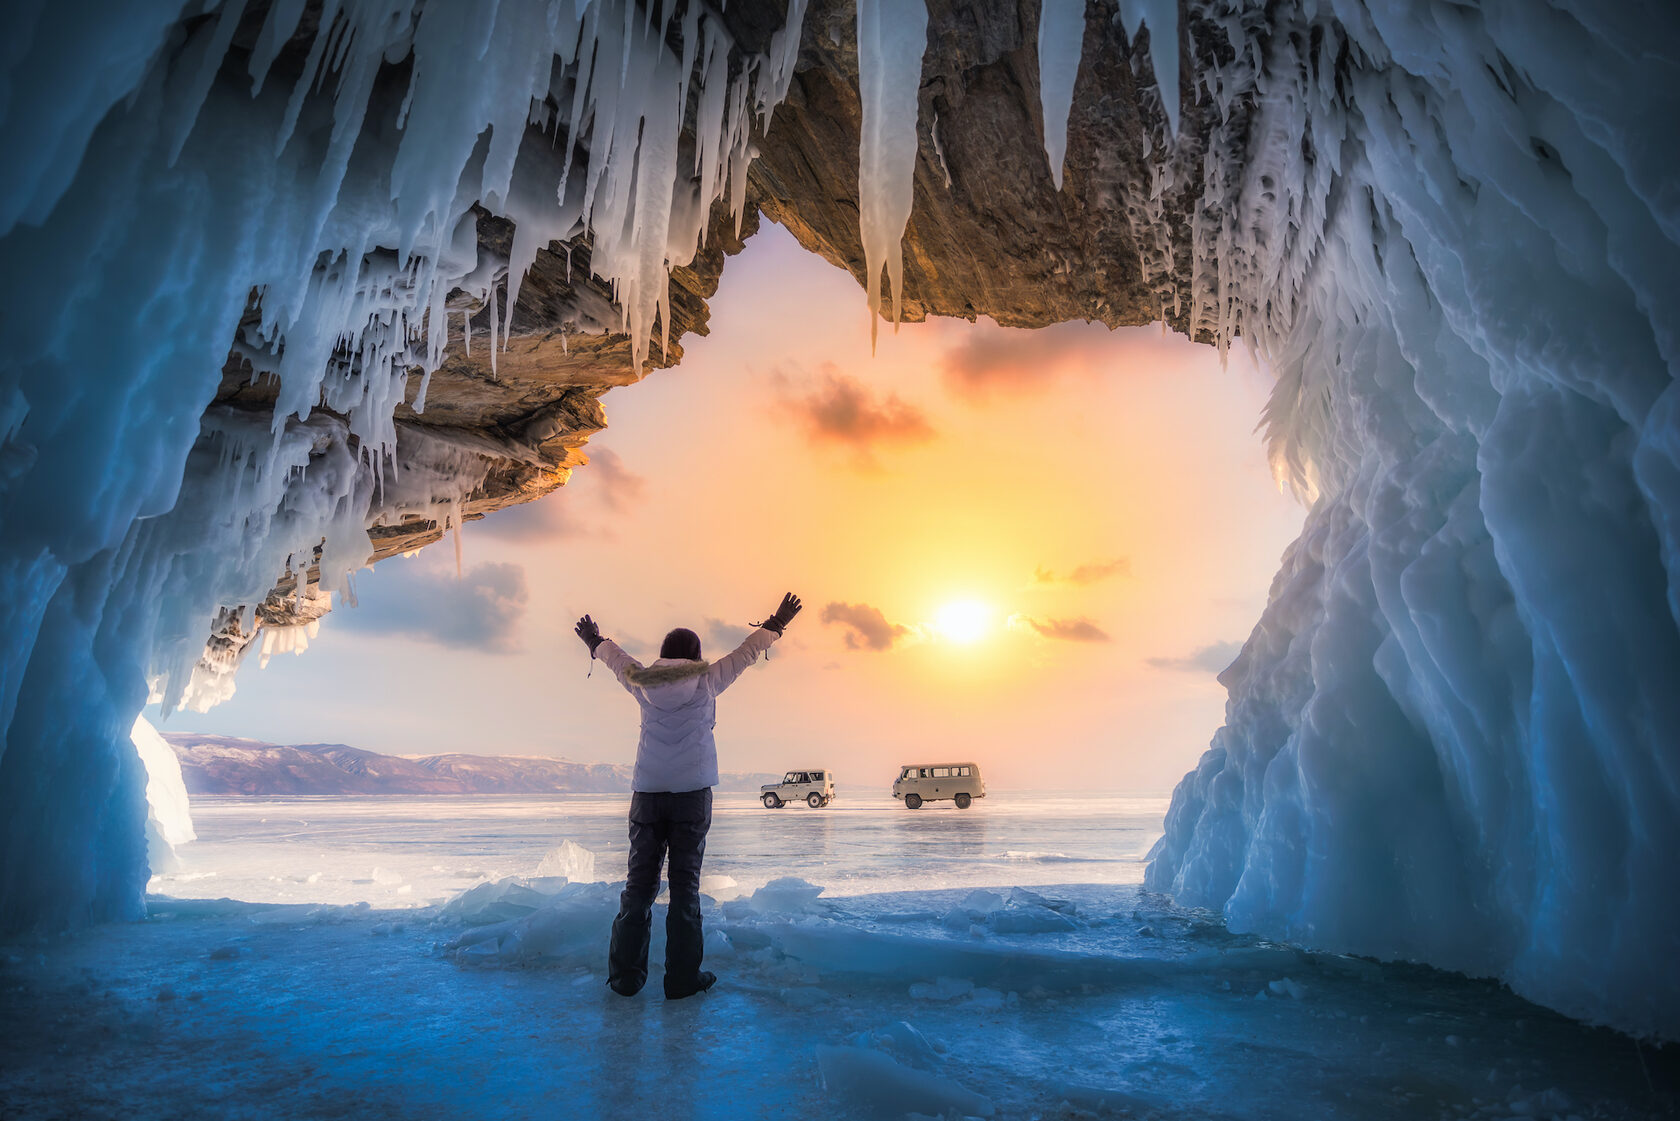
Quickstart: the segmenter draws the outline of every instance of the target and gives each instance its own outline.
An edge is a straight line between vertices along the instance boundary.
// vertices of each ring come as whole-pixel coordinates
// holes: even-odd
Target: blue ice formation
[[[1246,338],[1278,375],[1264,423],[1276,467],[1312,503],[1301,536],[1286,552],[1262,618],[1222,681],[1229,689],[1226,723],[1176,794],[1146,882],[1188,903],[1220,908],[1234,927],[1310,944],[1500,977],[1532,1000],[1635,1032],[1680,1037],[1680,898],[1673,889],[1680,839],[1680,183],[1671,125],[1680,106],[1680,10],[1664,3],[1484,2],[1255,4],[1220,0],[1194,7],[1223,28],[1233,50],[1200,70],[1197,87],[1221,107],[1196,228],[1194,322],[1220,339]]]
[[[1249,929],[1310,944],[1494,975],[1561,1011],[1642,1033],[1680,1038],[1680,906],[1672,889],[1680,843],[1680,183],[1672,136],[1680,111],[1680,10],[1661,0],[1182,0],[1121,0],[1124,33],[1147,36],[1162,109],[1147,139],[1156,175],[1133,217],[1147,278],[1201,338],[1251,346],[1277,375],[1265,431],[1280,477],[1311,505],[1258,626],[1230,670],[1227,722],[1175,798],[1148,882]],[[6,277],[0,369],[0,927],[137,914],[146,873],[144,772],[127,736],[144,701],[212,700],[227,688],[202,639],[218,615],[261,601],[279,574],[317,567],[330,590],[367,557],[367,527],[398,510],[448,511],[485,471],[473,449],[392,421],[412,370],[437,366],[454,287],[493,301],[503,276],[513,297],[538,243],[589,228],[593,268],[614,285],[640,361],[666,322],[668,269],[693,251],[714,198],[741,204],[751,132],[788,89],[805,4],[751,66],[700,2],[650,34],[656,5],[619,0],[503,0],[498,6],[393,0],[22,1],[0,60],[0,273]],[[210,411],[230,345],[282,386],[272,423]],[[475,202],[516,222],[509,260],[483,259],[469,212]],[[901,165],[862,169],[873,213],[909,214]],[[879,40],[859,65],[881,91],[909,88],[899,68],[921,55]],[[1187,268],[1167,212],[1189,187],[1194,202]],[[1066,67],[1078,38],[1060,24],[1040,53]],[[1205,136],[1177,134],[1189,103],[1217,118]],[[881,113],[882,153],[916,122]]]

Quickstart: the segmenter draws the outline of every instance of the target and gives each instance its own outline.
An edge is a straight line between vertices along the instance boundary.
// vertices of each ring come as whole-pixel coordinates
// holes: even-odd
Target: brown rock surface
[[[914,202],[905,238],[905,319],[989,316],[1008,326],[1037,327],[1073,319],[1095,320],[1113,327],[1153,322],[1163,307],[1146,279],[1139,233],[1151,172],[1145,137],[1166,129],[1148,67],[1146,36],[1135,53],[1116,24],[1114,2],[1089,6],[1083,61],[1075,89],[1062,191],[1055,190],[1044,148],[1038,85],[1037,0],[929,0],[928,48],[923,60]],[[858,152],[861,121],[855,33],[856,9],[852,0],[817,0],[806,16],[799,69],[751,173],[753,202],[806,246],[866,282],[858,219]],[[1163,283],[1188,285],[1188,251]],[[1183,128],[1193,133],[1200,121],[1186,96]],[[1182,203],[1166,214],[1176,228],[1184,224]],[[1185,327],[1167,295],[1166,310],[1174,327]],[[1147,245],[1157,231],[1143,229]]]

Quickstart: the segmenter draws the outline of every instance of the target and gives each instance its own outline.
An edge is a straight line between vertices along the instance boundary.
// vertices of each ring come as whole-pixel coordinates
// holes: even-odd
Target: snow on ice
[[[73,1077],[143,1114],[204,1107],[234,1112],[251,1104],[252,1085],[231,1071],[309,1064],[313,1077],[262,1088],[264,1107],[307,1114],[327,1101],[414,1117],[538,1112],[559,1093],[580,1116],[636,1116],[676,1097],[693,1118],[804,1116],[1301,1116],[1360,1117],[1656,1119],[1677,1072],[1661,1053],[1647,1051],[1653,1091],[1628,1040],[1551,1015],[1492,984],[1429,970],[1300,951],[1232,933],[1207,913],[1183,911],[1130,885],[1063,885],[1054,896],[1000,886],[834,896],[803,879],[796,910],[705,900],[708,963],[722,978],[713,992],[671,1004],[651,992],[628,1001],[605,990],[604,947],[621,885],[528,876],[489,881],[438,907],[385,913],[361,905],[272,905],[154,898],[152,922],[122,931],[121,953],[112,954],[111,930],[0,962],[10,997],[0,1017],[35,1015],[72,998],[89,1031],[142,1014],[146,1028],[104,1036],[110,1066],[43,1053],[31,1059],[29,1082],[0,1080],[14,1102],[26,1105]],[[1057,903],[1078,929],[1028,934],[946,934],[937,914],[961,906],[1005,911],[1034,897]],[[656,974],[664,953],[657,907],[652,958]],[[30,1033],[8,1033],[10,1057],[29,1047]],[[1141,920],[1162,933],[1147,940],[1131,933]],[[171,1078],[148,1076],[162,1062]]]
[[[828,829],[801,835],[748,801],[718,818],[726,841],[752,829],[775,829],[788,844],[724,846],[732,871],[759,887],[730,899],[704,898],[708,961],[721,983],[704,997],[665,1003],[654,986],[629,1001],[605,989],[605,946],[622,882],[576,882],[540,872],[552,849],[606,869],[624,856],[568,840],[546,850],[495,802],[443,829],[423,815],[337,816],[319,799],[233,806],[243,822],[262,814],[332,865],[361,850],[390,870],[410,863],[454,867],[483,844],[486,821],[522,841],[524,872],[485,879],[436,903],[384,910],[390,876],[363,879],[363,901],[275,903],[151,896],[147,923],[0,947],[0,1097],[27,1114],[91,1100],[118,1100],[135,1115],[353,1112],[421,1118],[542,1115],[561,1096],[577,1116],[668,1116],[673,1099],[689,1117],[1114,1116],[1556,1118],[1656,1119],[1680,1083],[1671,1055],[1548,1013],[1492,983],[1417,967],[1309,952],[1232,932],[1213,914],[1182,909],[1137,887],[1141,843],[1123,865],[1084,864],[1120,881],[1023,885],[981,875],[968,886],[926,887],[939,871],[920,867],[916,887],[896,891],[901,809],[848,810],[860,828],[836,851]],[[1011,846],[1064,844],[1069,800],[1042,799],[997,817],[991,832]],[[235,839],[220,802],[208,805],[188,861],[208,862],[205,846],[272,861],[271,846]],[[1059,928],[1009,932],[998,917],[1038,908],[1067,919]],[[651,958],[657,976],[664,954],[662,905],[656,907]],[[164,877],[170,890],[201,890],[216,882]],[[1032,870],[971,856],[958,867]],[[299,1071],[309,1078],[251,1079],[251,1070]],[[553,806],[535,806],[530,820],[552,830]],[[591,799],[576,798],[566,817],[587,820]],[[49,1020],[66,1025],[57,1035],[19,1028]],[[960,933],[942,925],[952,911],[970,920]],[[362,823],[383,824],[371,851]],[[818,866],[840,877],[814,883]]]

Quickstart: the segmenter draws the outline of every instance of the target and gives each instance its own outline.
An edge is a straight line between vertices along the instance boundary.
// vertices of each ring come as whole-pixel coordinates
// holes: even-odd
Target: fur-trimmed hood
[[[627,683],[640,688],[646,689],[692,679],[704,674],[710,667],[710,663],[704,660],[694,660],[670,658],[662,658],[647,666],[632,665],[623,669],[623,677]]]

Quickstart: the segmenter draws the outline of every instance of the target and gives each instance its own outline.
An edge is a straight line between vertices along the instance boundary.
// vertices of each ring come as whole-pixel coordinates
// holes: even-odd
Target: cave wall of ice
[[[1667,889],[1680,832],[1680,401],[1675,392],[1680,181],[1668,138],[1680,99],[1680,14],[1656,0],[1603,5],[1583,0],[1272,0],[926,0],[926,13],[872,0],[734,0],[727,21],[700,4],[506,0],[494,6],[359,0],[108,5],[99,20],[34,0],[16,13],[17,47],[1,58],[0,145],[27,154],[0,190],[0,272],[6,279],[0,378],[0,728],[0,918],[6,926],[135,913],[145,875],[143,776],[127,735],[142,701],[212,703],[267,625],[307,626],[327,590],[342,596],[382,526],[419,511],[444,528],[512,450],[505,439],[414,424],[456,320],[488,307],[472,346],[503,355],[526,268],[548,240],[583,237],[612,297],[567,313],[588,329],[626,332],[637,371],[671,328],[670,274],[700,247],[714,199],[741,220],[758,167],[758,206],[870,284],[864,305],[1028,321],[1157,316],[1217,346],[1253,346],[1279,378],[1264,426],[1275,466],[1311,507],[1255,632],[1230,670],[1228,721],[1177,793],[1147,881],[1246,928],[1310,944],[1497,975],[1552,1007],[1640,1032],[1680,1036],[1680,917]],[[230,347],[257,375],[279,379],[271,408],[211,407]],[[1033,248],[1004,240],[1073,216],[1098,232]],[[486,255],[478,212],[512,220],[507,251]],[[746,51],[729,27],[782,28]],[[1030,115],[1011,114],[1012,87],[1034,89]],[[1035,212],[997,222],[997,199]]]
[[[1321,946],[1495,975],[1549,1006],[1635,1031],[1680,1036],[1680,908],[1673,887],[1680,844],[1680,385],[1680,166],[1667,139],[1680,104],[1680,13],[1669,4],[1523,3],[1340,3],[1193,5],[1226,42],[1199,59],[1198,93],[1229,107],[1230,129],[1211,134],[1195,242],[1194,317],[1216,340],[1246,339],[1278,373],[1265,427],[1279,473],[1312,502],[1302,535],[1286,554],[1262,619],[1223,680],[1230,692],[1226,724],[1176,794],[1147,882],[1183,901],[1222,909],[1234,926]]]

